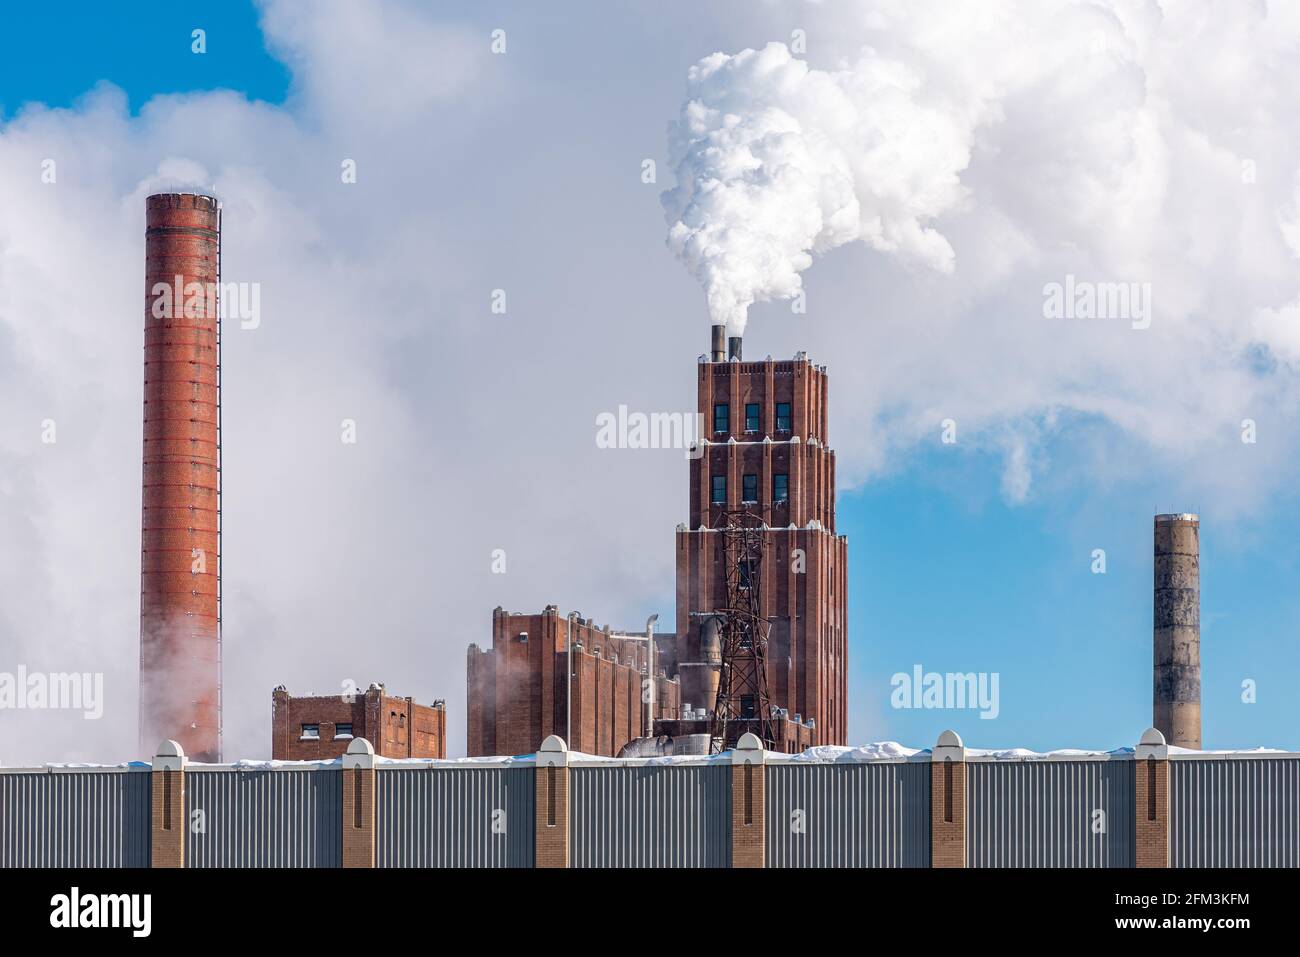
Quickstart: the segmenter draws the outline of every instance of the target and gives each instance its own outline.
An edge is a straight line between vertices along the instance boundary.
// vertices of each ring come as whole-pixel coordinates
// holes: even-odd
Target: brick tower
[[[677,664],[683,707],[713,709],[718,682],[718,622],[713,613],[727,602],[721,529],[727,510],[749,509],[764,523],[760,614],[770,622],[767,653],[768,687],[773,705],[812,723],[811,744],[845,744],[847,731],[847,540],[835,533],[835,455],[827,445],[827,374],[800,352],[793,360],[742,362],[740,336],[726,341],[722,327],[714,327],[712,350],[698,364],[698,409],[704,420],[704,453],[690,462],[690,523],[678,527],[676,538],[677,598]]]
[[[195,761],[220,760],[220,396],[219,341],[220,207],[213,197],[188,193],[166,193],[147,197],[146,228],[140,674],[140,743],[149,755],[162,739],[175,739]]]

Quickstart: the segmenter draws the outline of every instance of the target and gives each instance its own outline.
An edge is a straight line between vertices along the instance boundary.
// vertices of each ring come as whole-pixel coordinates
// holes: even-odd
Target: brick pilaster
[[[180,744],[170,739],[161,743],[153,759],[151,777],[151,868],[185,868],[185,849],[187,830],[185,814],[184,786],[186,757]]]
[[[932,752],[931,767],[931,867],[936,868],[963,868],[967,866],[966,829],[966,766],[964,744],[955,732],[948,730],[941,734]]]
[[[1135,866],[1141,868],[1170,867],[1170,834],[1169,769],[1168,750],[1163,734],[1155,728],[1149,728],[1143,735],[1135,751]]]
[[[342,759],[343,788],[342,803],[342,856],[344,868],[372,868],[376,866],[376,784],[375,753],[373,745],[366,738],[354,738]]]
[[[562,738],[551,734],[543,743],[536,755],[535,774],[535,868],[568,868],[570,864],[568,793],[569,774],[567,746]]]
[[[732,818],[731,839],[733,868],[765,868],[765,753],[761,741],[751,732],[741,736],[732,754]]]

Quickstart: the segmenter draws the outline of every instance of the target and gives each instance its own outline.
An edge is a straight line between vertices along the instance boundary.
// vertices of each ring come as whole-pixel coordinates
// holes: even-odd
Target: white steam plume
[[[910,68],[867,51],[852,67],[834,72],[811,69],[783,44],[773,42],[760,51],[748,49],[734,55],[714,53],[689,70],[687,99],[669,134],[670,159],[678,184],[661,196],[669,226],[668,245],[704,287],[713,323],[725,323],[732,334],[742,333],[751,303],[795,297],[814,256],[855,240],[948,273],[953,267],[953,250],[946,238],[927,223],[954,207],[964,196],[958,177],[970,158],[971,124],[956,111],[925,100],[920,79]]]

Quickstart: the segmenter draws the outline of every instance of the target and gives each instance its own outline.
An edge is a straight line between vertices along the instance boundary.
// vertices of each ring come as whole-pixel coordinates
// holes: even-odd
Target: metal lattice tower
[[[714,523],[723,537],[727,598],[726,607],[718,610],[724,617],[721,638],[721,666],[712,726],[712,750],[716,753],[729,747],[745,732],[755,733],[768,749],[775,749],[771,702],[768,690],[766,659],[769,622],[761,616],[761,566],[763,551],[763,531],[760,518],[748,510],[732,510],[718,513],[720,521]]]

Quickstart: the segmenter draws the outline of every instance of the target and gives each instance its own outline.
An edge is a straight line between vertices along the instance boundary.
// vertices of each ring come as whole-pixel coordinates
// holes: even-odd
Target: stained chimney
[[[726,361],[726,328],[724,324],[716,324],[712,326],[711,347],[711,356],[713,362],[722,362]]]
[[[175,739],[195,761],[220,761],[220,388],[218,294],[220,275],[221,210],[215,197],[188,193],[149,195],[146,206],[140,678],[140,746],[150,755],[162,740]]]
[[[733,336],[728,339],[728,348],[729,360],[742,361],[742,343],[743,341],[741,336]]]
[[[1195,749],[1201,749],[1199,586],[1199,518],[1195,513],[1159,514],[1154,519],[1153,726],[1162,732],[1168,744]]]

